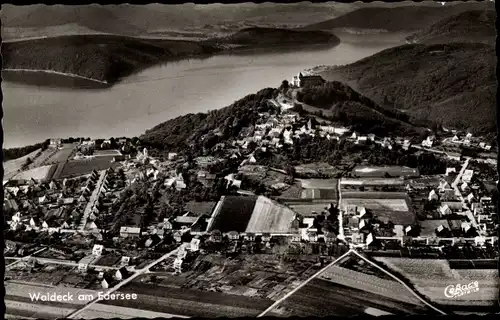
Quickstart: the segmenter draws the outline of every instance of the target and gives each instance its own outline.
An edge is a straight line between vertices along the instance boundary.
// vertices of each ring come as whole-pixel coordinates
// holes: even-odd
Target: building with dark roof
[[[294,86],[299,87],[314,86],[323,84],[326,81],[319,75],[303,75],[301,71],[297,76],[294,76],[293,83]]]

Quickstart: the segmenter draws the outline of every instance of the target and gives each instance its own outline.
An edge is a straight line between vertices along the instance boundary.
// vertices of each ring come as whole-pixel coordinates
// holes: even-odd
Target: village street
[[[149,264],[143,268],[136,271],[133,275],[119,283],[114,287],[108,290],[104,295],[111,294],[132,281],[138,277],[148,272],[150,268],[160,263],[171,256],[177,253],[179,250],[187,248],[188,244],[184,243],[177,248]],[[79,314],[91,307],[93,305],[102,300],[99,296],[93,300],[82,308],[75,311],[71,314],[66,317],[68,318],[77,318]]]

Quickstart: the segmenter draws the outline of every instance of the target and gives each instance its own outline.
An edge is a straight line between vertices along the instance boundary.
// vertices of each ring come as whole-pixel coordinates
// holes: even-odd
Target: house
[[[141,228],[139,227],[129,227],[125,226],[120,228],[120,237],[125,238],[135,238],[140,237],[141,233]]]
[[[263,233],[262,236],[262,238],[261,238],[263,242],[269,242],[271,239],[271,234],[269,233]]]
[[[316,86],[319,85],[323,84],[325,81],[321,76],[317,75],[305,75],[300,72],[296,77],[295,75],[292,81],[293,86],[298,87]]]
[[[167,230],[172,230],[174,226],[173,227],[173,222],[174,218],[172,217],[168,218],[164,218],[163,224],[163,228]]]
[[[428,137],[424,140],[423,140],[421,144],[423,146],[421,147],[431,148],[434,142],[434,138],[431,136]]]
[[[300,242],[302,239],[301,234],[297,233],[295,234],[293,234],[291,240],[293,242]]]
[[[409,149],[411,145],[410,140],[406,139],[405,141],[404,139],[403,145],[404,146],[402,146],[404,150],[408,150]]]
[[[317,242],[318,240],[318,236],[317,232],[312,231],[308,231],[310,232],[307,232],[307,237],[308,241],[313,242]]]
[[[441,180],[438,187],[439,192],[443,192],[448,189],[451,189],[451,187],[447,181],[443,180]]]
[[[368,246],[373,245],[375,240],[376,240],[374,235],[371,233],[370,232],[366,238],[366,246]]]
[[[255,234],[253,233],[247,233],[245,236],[245,240],[250,241],[255,241]]]
[[[456,173],[456,168],[452,167],[448,167],[447,169],[446,167],[446,174],[447,176],[451,174],[449,173]]]
[[[185,215],[181,216],[177,216],[175,219],[175,223],[181,226],[186,226],[188,227],[195,223],[198,219],[198,217],[194,216],[188,216]]]
[[[358,136],[356,142],[356,144],[362,144],[367,143],[368,140],[367,136]]]
[[[228,238],[231,240],[238,240],[239,238],[239,233],[235,231],[230,231],[228,234]]]
[[[473,193],[471,191],[471,193],[467,195],[466,200],[470,203],[472,203],[474,201],[474,197],[475,198]]]
[[[211,241],[216,242],[221,242],[222,240],[222,233],[218,230],[214,230],[211,232],[210,239]]]
[[[469,183],[471,180],[474,174],[474,171],[472,170],[466,169],[468,170],[465,170],[463,175],[462,177],[462,181]]]
[[[107,280],[105,279],[104,278],[101,282],[101,284],[102,288],[107,289],[109,288],[109,284]]]
[[[97,256],[101,256],[103,252],[103,248],[104,249],[103,245],[99,245],[98,244],[94,245],[94,246],[92,250],[92,255]]]
[[[324,235],[324,239],[327,244],[335,243],[337,239],[337,235],[333,232],[328,232],[327,230]]]
[[[375,141],[375,134],[368,134],[368,139],[371,141]]]
[[[460,140],[460,138],[456,135],[454,135],[452,139],[452,141],[456,142]]]
[[[176,242],[181,242],[182,240],[183,233],[181,231],[177,231],[173,233],[173,237]]]
[[[360,230],[364,230],[368,228],[369,226],[368,222],[366,221],[368,220],[362,219],[361,219],[359,223],[358,228]]]
[[[178,154],[176,153],[168,153],[168,160],[172,161],[177,159]]]
[[[198,238],[193,238],[190,243],[190,249],[191,251],[195,251],[195,252],[199,250],[200,244],[200,239]]]
[[[451,189],[445,189],[442,195],[441,196],[441,200],[444,201],[453,201],[457,199],[455,192],[455,190]]]
[[[468,182],[463,182],[461,185],[460,189],[464,192],[469,189],[469,187],[467,183]]]
[[[446,204],[444,205],[443,205],[438,209],[440,214],[443,215],[447,215],[451,214],[451,210],[449,206]]]
[[[436,190],[432,190],[429,192],[428,199],[429,201],[438,200],[439,198],[438,194],[434,191]]]
[[[440,225],[436,228],[436,233],[439,235],[449,230],[447,229],[449,228],[447,228],[443,225],[442,224]]]
[[[173,266],[176,272],[180,273],[181,271],[182,273],[182,269],[183,259],[181,259],[177,257],[174,261]]]

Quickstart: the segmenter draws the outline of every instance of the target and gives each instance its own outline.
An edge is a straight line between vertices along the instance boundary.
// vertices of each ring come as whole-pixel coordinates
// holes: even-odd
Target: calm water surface
[[[139,73],[110,88],[101,90],[88,90],[65,88],[53,88],[15,83],[4,81],[2,84],[4,96],[3,106],[4,110],[4,148],[21,146],[39,142],[52,137],[92,137],[133,136],[142,134],[146,130],[166,120],[189,113],[203,112],[224,107],[248,94],[254,93],[265,87],[278,87],[283,79],[290,79],[301,70],[319,65],[341,65],[353,62],[395,45],[387,42],[378,44],[371,42],[370,44],[352,43],[343,43],[333,48],[308,51],[269,53],[253,53],[220,55],[204,59],[191,59],[150,68]]]

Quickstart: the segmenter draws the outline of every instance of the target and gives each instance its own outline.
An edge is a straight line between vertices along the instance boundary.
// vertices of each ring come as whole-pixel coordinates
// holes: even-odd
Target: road
[[[74,267],[78,267],[80,265],[76,262],[72,261],[47,258],[29,256],[37,260],[37,262],[44,264],[54,264],[70,266]],[[89,267],[105,269],[110,270],[116,270],[120,269],[117,267],[103,266],[91,264],[90,263]],[[19,260],[9,265],[11,265],[24,259],[25,258],[19,258],[15,257],[17,258],[12,258],[17,260]]]
[[[180,246],[174,250],[164,255],[158,259],[154,261],[145,267],[136,271],[132,276],[119,283],[114,287],[108,290],[105,294],[110,294],[118,290],[122,287],[129,283],[136,278],[148,272],[150,268],[160,263],[171,256],[177,253],[181,249],[186,249],[189,244],[185,243]],[[102,300],[98,295],[96,298],[87,304],[82,308],[75,311],[67,316],[66,318],[77,318],[79,314],[86,310],[95,304]]]
[[[19,258],[17,261],[13,262],[8,265],[5,266],[6,270],[10,267],[22,261],[26,261],[33,257],[35,255],[39,253],[48,249],[48,247],[44,247],[34,252],[30,255],[23,257]]]
[[[95,188],[85,209],[80,223],[79,230],[85,230],[88,218],[98,201],[101,192],[102,186],[107,175],[107,170],[104,170],[100,172],[100,176],[98,181],[96,184]]]
[[[103,84],[107,84],[107,82],[105,81],[95,79],[82,76],[77,74],[60,72],[52,70],[42,69],[33,69],[13,68],[6,68],[2,70],[4,71],[17,72],[41,72],[51,74],[61,75],[74,78],[78,78],[87,80]]]

